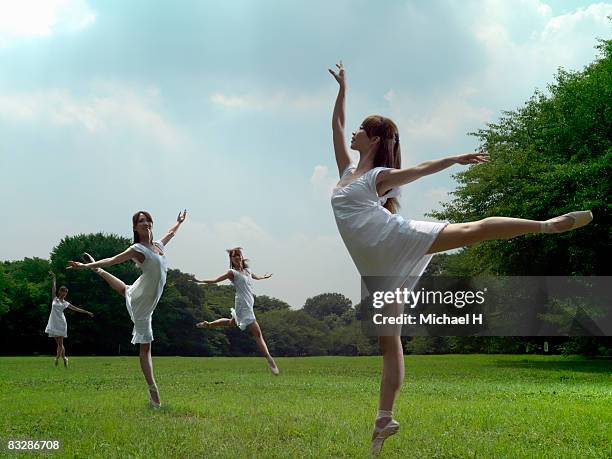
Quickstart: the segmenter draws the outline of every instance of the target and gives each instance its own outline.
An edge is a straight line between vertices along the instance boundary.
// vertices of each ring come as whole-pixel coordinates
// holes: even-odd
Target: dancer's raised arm
[[[57,295],[56,286],[56,277],[53,271],[50,270],[49,273],[52,279],[52,300],[56,300],[55,299]]]
[[[67,307],[72,310],[89,315],[91,317],[95,316],[94,315],[94,314],[86,310],[80,308],[72,304],[69,304]]]
[[[256,280],[262,280],[267,279],[271,277],[272,277],[272,273],[267,273],[262,276],[259,276],[253,273],[251,273],[251,277]]]
[[[435,160],[426,161],[416,166],[400,169],[390,170],[382,172],[376,177],[377,193],[381,196],[393,188],[398,187],[416,180],[424,176],[433,174],[443,170],[455,164],[476,164],[489,162],[489,158],[487,153],[469,153],[460,155],[448,157]]]
[[[172,239],[180,227],[181,224],[185,221],[186,217],[186,209],[178,214],[176,223],[173,225],[161,239],[164,246]]]
[[[194,282],[199,283],[211,284],[215,284],[222,281],[233,278],[233,273],[232,275],[231,271],[227,271],[226,273],[220,276],[215,279],[205,280],[199,280],[195,278],[194,277]]]
[[[112,257],[96,261],[92,263],[85,263],[73,261],[69,261],[68,264],[67,269],[92,269],[110,266],[122,263],[131,259],[135,259],[141,262],[144,260],[138,258],[143,256],[142,255],[130,247],[123,252]]]
[[[336,160],[340,176],[351,162],[350,157],[347,149],[344,130],[345,126],[345,90],[346,92],[345,71],[341,60],[336,66],[339,69],[337,73],[331,69],[328,70],[339,84],[339,89],[334,108],[332,119],[333,142]]]

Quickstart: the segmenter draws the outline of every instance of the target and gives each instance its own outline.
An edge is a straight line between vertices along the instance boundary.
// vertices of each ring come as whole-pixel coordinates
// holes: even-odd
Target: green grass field
[[[274,377],[268,371],[263,358],[153,358],[164,407],[156,411],[147,406],[147,391],[135,357],[71,357],[69,369],[54,368],[50,357],[0,357],[0,435],[3,457],[20,457],[6,450],[7,439],[59,439],[62,443],[61,451],[50,455],[66,457],[366,457],[376,406],[381,359],[376,357],[348,357],[278,358],[282,376]],[[394,413],[402,426],[400,432],[386,442],[383,457],[612,457],[612,363],[564,357],[478,355],[474,356],[406,356],[406,380]],[[30,458],[34,453],[20,454]]]

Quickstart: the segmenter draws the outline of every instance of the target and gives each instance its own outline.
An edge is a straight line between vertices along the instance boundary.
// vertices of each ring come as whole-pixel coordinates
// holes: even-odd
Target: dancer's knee
[[[382,355],[390,355],[400,353],[402,352],[401,340],[399,336],[381,336],[377,338]]]
[[[139,353],[140,357],[148,357],[150,354],[150,350],[151,348],[150,343],[141,343]]]

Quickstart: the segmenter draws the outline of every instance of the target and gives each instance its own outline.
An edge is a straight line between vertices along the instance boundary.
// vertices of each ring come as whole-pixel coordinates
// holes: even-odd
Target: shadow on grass
[[[517,360],[498,360],[494,362],[495,366],[501,368],[526,369],[534,369],[548,371],[561,371],[612,374],[612,359],[586,359],[567,358],[559,357],[559,359],[551,360],[532,360],[528,358]]]

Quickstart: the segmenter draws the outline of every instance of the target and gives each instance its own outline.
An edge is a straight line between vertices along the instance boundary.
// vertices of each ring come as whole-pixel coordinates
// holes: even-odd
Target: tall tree
[[[505,241],[484,242],[464,250],[460,256],[469,272],[515,275],[606,275],[611,270],[605,247],[610,247],[612,214],[608,200],[612,192],[612,60],[612,39],[599,43],[600,58],[580,72],[559,71],[547,94],[539,91],[521,108],[506,112],[500,120],[474,133],[491,156],[491,163],[474,166],[454,176],[459,184],[450,203],[443,204],[443,210],[430,213],[433,217],[458,222],[471,221],[495,215],[544,220],[573,210],[592,209],[595,222],[580,230],[559,235],[532,235]]]
[[[321,319],[331,315],[342,316],[349,310],[352,308],[352,301],[340,293],[323,293],[307,299],[303,307],[303,311],[315,318]]]

